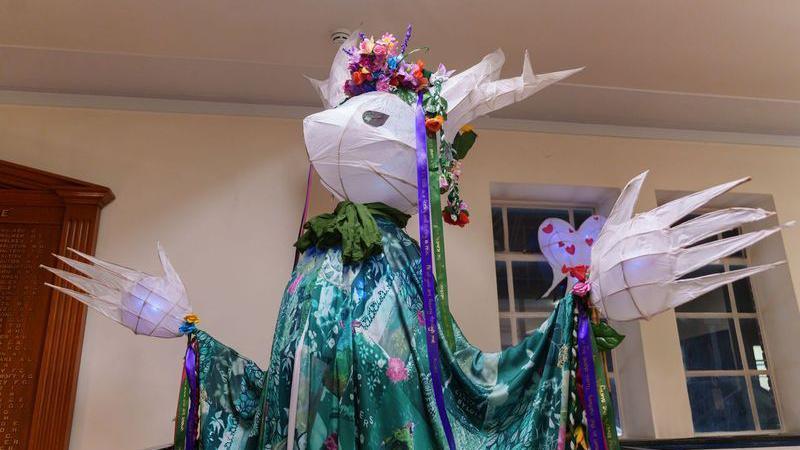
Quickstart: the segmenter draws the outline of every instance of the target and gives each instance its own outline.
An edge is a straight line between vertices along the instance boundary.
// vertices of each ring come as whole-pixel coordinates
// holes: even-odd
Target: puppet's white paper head
[[[506,79],[498,79],[505,57],[500,49],[488,55],[476,65],[452,77],[441,65],[436,73],[426,73],[427,77],[421,77],[423,65],[406,61],[405,47],[409,33],[402,45],[389,34],[378,39],[366,38],[363,34],[355,33],[341,46],[335,57],[327,81],[310,80],[321,97],[326,110],[306,117],[304,121],[304,135],[309,158],[325,186],[335,197],[361,203],[381,202],[405,212],[415,212],[417,193],[415,165],[415,101],[417,93],[422,92],[439,77],[441,83],[441,95],[447,102],[444,138],[450,140],[461,127],[474,119],[522,100],[547,86],[567,77],[581,69],[534,75],[526,52],[522,76]]]

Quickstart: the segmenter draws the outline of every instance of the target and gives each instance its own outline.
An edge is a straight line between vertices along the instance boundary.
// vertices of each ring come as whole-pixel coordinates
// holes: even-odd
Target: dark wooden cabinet
[[[93,255],[95,247],[100,210],[114,198],[112,192],[107,188],[7,162],[0,160],[0,450],[59,450],[68,448],[86,312],[85,306],[43,286],[44,281],[53,281],[52,276],[38,268],[40,264],[55,265],[54,253],[64,254],[67,246]]]

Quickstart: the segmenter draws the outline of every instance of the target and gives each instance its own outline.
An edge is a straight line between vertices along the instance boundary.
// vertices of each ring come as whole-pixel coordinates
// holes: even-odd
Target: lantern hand
[[[53,284],[45,283],[50,287],[85,304],[94,310],[130,329],[136,334],[165,338],[179,337],[184,334],[181,330],[185,317],[190,313],[191,307],[184,285],[168,259],[162,247],[158,243],[158,251],[164,273],[162,276],[154,276],[108,262],[72,249],[67,249],[72,253],[91,263],[56,255],[57,259],[69,267],[76,270],[85,276],[64,270],[45,266],[41,267],[55,274],[60,280],[66,281],[78,288],[81,292]]]
[[[784,261],[696,277],[690,274],[720,259],[740,251],[781,230],[780,226],[763,229],[709,242],[703,241],[748,223],[771,217],[775,213],[757,208],[729,208],[706,213],[677,225],[673,225],[712,199],[749,180],[745,178],[716,186],[672,201],[647,212],[633,215],[633,210],[647,171],[630,181],[622,192],[597,239],[592,250],[590,276],[592,302],[606,318],[620,321],[647,318],[685,303],[724,285],[769,269]]]

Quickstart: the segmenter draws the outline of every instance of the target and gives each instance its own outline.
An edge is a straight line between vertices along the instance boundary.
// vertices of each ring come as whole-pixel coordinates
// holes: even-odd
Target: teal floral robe
[[[322,251],[312,247],[305,251],[285,290],[275,331],[270,364],[265,371],[202,331],[195,332],[199,350],[200,398],[200,448],[207,450],[326,449],[448,449],[434,400],[427,360],[422,302],[419,246],[401,229],[385,217],[375,217],[382,236],[383,252],[358,263],[343,264],[340,247]],[[563,449],[568,413],[576,414],[568,393],[575,385],[569,374],[575,363],[570,351],[574,317],[572,298],[567,295],[544,324],[516,346],[497,353],[485,353],[470,344],[456,326],[454,347],[446,346],[440,331],[445,402],[459,449]]]

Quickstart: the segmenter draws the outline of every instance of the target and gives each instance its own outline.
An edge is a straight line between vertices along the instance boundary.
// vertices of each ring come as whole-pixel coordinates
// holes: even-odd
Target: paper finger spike
[[[592,303],[599,308],[604,316],[613,320],[632,320],[646,318],[685,303],[725,284],[769,269],[781,263],[763,265],[696,278],[681,279],[686,275],[718,260],[748,247],[780,231],[781,227],[772,227],[698,245],[694,245],[707,238],[752,222],[771,217],[774,213],[756,208],[729,208],[707,213],[678,225],[672,225],[716,197],[749,180],[745,178],[722,184],[676,199],[645,213],[633,215],[633,209],[647,172],[631,180],[622,192],[599,236],[591,256],[590,279]]]

